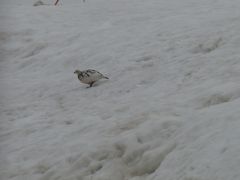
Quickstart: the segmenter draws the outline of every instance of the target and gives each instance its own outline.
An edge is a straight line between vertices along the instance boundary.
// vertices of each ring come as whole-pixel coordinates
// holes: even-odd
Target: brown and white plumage
[[[81,70],[76,70],[74,73],[78,75],[78,79],[83,83],[91,85],[88,87],[92,87],[92,85],[97,81],[104,78],[105,79],[110,79],[99,72],[95,70],[91,69],[87,69],[89,70],[79,71]]]

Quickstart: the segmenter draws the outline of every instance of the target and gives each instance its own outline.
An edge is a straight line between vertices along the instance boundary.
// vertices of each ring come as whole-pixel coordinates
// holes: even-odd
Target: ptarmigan
[[[92,85],[97,81],[104,78],[106,79],[110,79],[99,72],[95,70],[89,69],[88,70],[80,71],[81,70],[76,70],[74,73],[78,75],[78,79],[83,83],[91,85],[88,87],[92,87]]]

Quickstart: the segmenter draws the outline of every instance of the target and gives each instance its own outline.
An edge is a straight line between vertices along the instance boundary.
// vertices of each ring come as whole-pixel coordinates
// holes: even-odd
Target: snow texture
[[[240,180],[240,130],[240,33],[240,3],[236,0],[203,0],[199,1],[183,0],[88,0],[84,3],[79,0],[63,0],[55,7],[53,1],[47,0],[41,1],[48,6],[33,6],[34,0],[1,0],[0,5],[0,118],[0,180]],[[101,80],[91,89],[80,83],[74,73],[76,69],[95,69],[109,77],[108,81]]]

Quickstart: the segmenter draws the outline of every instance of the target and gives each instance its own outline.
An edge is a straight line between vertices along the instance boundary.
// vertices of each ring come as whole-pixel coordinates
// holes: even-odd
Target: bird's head
[[[74,74],[80,74],[82,72],[79,70],[75,70]]]

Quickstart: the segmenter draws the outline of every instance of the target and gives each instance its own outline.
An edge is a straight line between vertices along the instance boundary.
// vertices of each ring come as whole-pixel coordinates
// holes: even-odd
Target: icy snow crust
[[[35,7],[33,0],[0,0],[0,54],[1,112],[0,145],[0,180],[240,180],[240,174],[240,109],[240,3],[236,0],[202,0],[198,1],[186,0],[88,0],[84,3],[79,0],[60,1],[59,6],[52,6],[53,1],[44,0],[45,5]],[[75,69],[89,69],[95,69],[108,76],[111,80],[98,82],[92,89],[79,82],[73,73]]]

